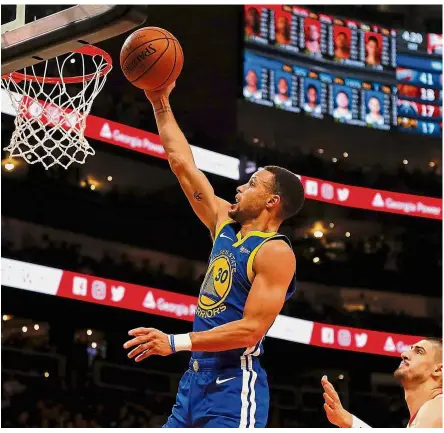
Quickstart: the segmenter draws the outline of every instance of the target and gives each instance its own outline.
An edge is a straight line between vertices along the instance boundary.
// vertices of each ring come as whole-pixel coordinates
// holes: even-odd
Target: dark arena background
[[[268,427],[332,427],[325,416],[320,378],[325,374],[339,391],[344,406],[374,427],[405,427],[409,417],[402,390],[393,378],[401,351],[424,336],[442,337],[442,6],[238,6],[148,6],[146,24],[171,30],[183,47],[186,62],[170,99],[174,113],[194,151],[197,165],[204,171],[219,196],[233,203],[236,188],[264,165],[280,165],[301,176],[306,198],[303,210],[280,229],[290,238],[297,258],[297,289],[266,337],[262,363],[268,374],[271,393]],[[136,365],[122,347],[129,329],[141,326],[158,328],[167,333],[189,333],[212,242],[207,231],[194,214],[165,158],[150,105],[142,91],[126,82],[119,65],[119,51],[129,31],[96,44],[111,55],[114,66],[89,115],[85,135],[95,152],[84,163],[48,169],[2,152],[2,364],[2,427],[161,427],[175,402],[178,381],[187,367],[189,355],[185,351],[168,357],[152,357]],[[2,148],[8,145],[14,130],[15,113],[2,82]],[[70,6],[27,6],[26,23],[52,14]],[[14,19],[16,7],[2,5],[2,25]],[[82,74],[80,63],[67,64],[72,75]],[[378,44],[374,53],[370,52],[371,43]]]

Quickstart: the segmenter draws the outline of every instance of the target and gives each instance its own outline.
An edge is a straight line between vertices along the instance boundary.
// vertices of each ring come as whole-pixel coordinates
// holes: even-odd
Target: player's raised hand
[[[154,328],[137,328],[129,331],[128,335],[136,337],[126,342],[123,347],[126,349],[136,346],[133,350],[128,353],[128,357],[131,359],[135,357],[135,361],[139,362],[152,355],[166,356],[172,354],[172,349],[168,339],[168,335]]]
[[[352,428],[353,419],[352,414],[345,410],[342,405],[338,394],[333,386],[328,380],[327,376],[323,376],[321,380],[322,385],[324,390],[323,396],[325,401],[324,405],[324,409],[326,413],[328,420],[333,424],[339,427],[344,428]]]
[[[162,98],[167,99],[172,91],[175,87],[175,82],[173,82],[173,83],[166,87],[156,91],[151,91],[145,90],[145,94],[148,100],[152,103],[156,102]]]

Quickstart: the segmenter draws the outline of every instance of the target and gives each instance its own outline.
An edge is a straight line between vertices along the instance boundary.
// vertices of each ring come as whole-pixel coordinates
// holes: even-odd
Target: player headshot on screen
[[[245,31],[246,35],[250,36],[255,35],[257,36],[260,35],[260,15],[257,9],[253,7],[250,7],[247,11],[245,15]]]
[[[258,89],[258,77],[256,73],[253,69],[249,69],[246,75],[245,82],[246,80],[246,85],[243,90],[243,94],[245,98],[254,99],[261,99],[262,97],[262,93],[260,89]]]
[[[350,42],[348,37],[346,33],[341,31],[337,33],[334,42],[335,49],[334,53],[335,57],[339,59],[345,59],[349,58],[350,54]]]
[[[315,54],[320,53],[320,32],[318,27],[314,24],[309,24],[305,29],[305,44],[307,49],[310,53]]]
[[[336,119],[343,120],[351,120],[352,118],[352,113],[350,112],[349,105],[350,102],[347,93],[344,91],[339,91],[336,96],[336,103],[337,107],[334,111],[332,116]]]
[[[321,105],[318,103],[319,99],[318,91],[317,87],[311,84],[307,86],[306,96],[305,99],[306,101],[303,107],[306,112],[314,114],[320,115],[322,114]]]
[[[366,52],[366,56],[365,60],[368,65],[379,65],[381,61],[380,48],[380,44],[375,36],[369,36],[366,43],[365,48]]]
[[[372,125],[384,126],[384,118],[381,113],[381,104],[378,98],[373,96],[368,99],[367,108],[366,123]]]
[[[277,91],[278,91],[274,98],[274,103],[279,106],[290,107],[291,105],[291,100],[289,96],[289,86],[288,82],[286,78],[281,77],[278,81],[277,86]]]
[[[275,33],[275,41],[279,44],[289,44],[290,42],[290,26],[288,18],[285,16],[280,16],[276,18]]]

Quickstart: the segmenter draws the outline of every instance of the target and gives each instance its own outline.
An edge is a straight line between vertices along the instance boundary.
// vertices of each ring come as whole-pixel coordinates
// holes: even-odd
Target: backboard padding
[[[147,6],[99,5],[78,5],[29,23],[16,29],[5,32],[1,37],[2,61],[2,75],[6,74],[77,49],[86,44],[94,44],[126,32],[144,23],[147,17]]]

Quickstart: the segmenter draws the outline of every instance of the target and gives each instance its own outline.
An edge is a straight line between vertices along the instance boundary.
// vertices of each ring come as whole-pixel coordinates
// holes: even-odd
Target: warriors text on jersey
[[[214,244],[210,255],[208,269],[200,290],[194,323],[193,331],[204,331],[234,321],[242,319],[245,305],[253,280],[253,261],[258,251],[264,243],[277,239],[285,240],[291,248],[291,244],[287,237],[276,232],[268,233],[256,231],[251,231],[242,239],[240,232],[240,225],[232,220],[228,220],[221,224],[216,231]],[[259,356],[263,351],[262,340],[254,347],[238,349],[222,352],[218,354],[224,361],[237,360],[243,355]],[[193,352],[192,359],[201,359],[209,356],[214,357],[215,353]],[[286,300],[294,293],[296,284],[294,276],[287,290]]]

